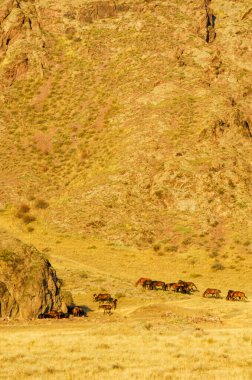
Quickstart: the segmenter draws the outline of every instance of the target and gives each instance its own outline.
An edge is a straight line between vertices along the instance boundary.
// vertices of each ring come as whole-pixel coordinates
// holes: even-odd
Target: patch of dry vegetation
[[[220,236],[226,238],[220,248],[223,252],[227,249],[233,234],[245,241],[250,233],[248,222],[250,212],[250,165],[247,159],[251,154],[250,117],[251,92],[249,85],[251,77],[249,42],[251,17],[240,18],[249,9],[249,1],[238,1],[230,7],[229,1],[211,2],[216,20],[216,38],[212,44],[207,44],[201,28],[205,10],[199,6],[196,13],[193,3],[186,6],[177,0],[171,3],[136,1],[118,2],[116,8],[113,2],[60,2],[56,4],[40,0],[38,13],[34,13],[31,2],[22,2],[21,9],[32,21],[33,28],[30,32],[23,26],[15,31],[16,35],[4,55],[4,62],[13,57],[13,51],[27,50],[29,60],[26,74],[14,80],[11,87],[3,89],[0,106],[2,111],[0,122],[1,134],[1,177],[12,189],[11,193],[3,189],[0,198],[14,205],[19,198],[26,199],[30,193],[36,193],[39,198],[45,197],[50,206],[42,217],[64,229],[112,239],[123,243],[149,247],[159,241],[170,240],[159,253],[182,251],[185,246],[206,246],[211,252]],[[40,64],[42,75],[34,75]],[[239,249],[248,253],[249,245]],[[25,44],[24,34],[31,45]],[[0,73],[4,66],[1,60]],[[28,50],[38,44],[37,49]]]

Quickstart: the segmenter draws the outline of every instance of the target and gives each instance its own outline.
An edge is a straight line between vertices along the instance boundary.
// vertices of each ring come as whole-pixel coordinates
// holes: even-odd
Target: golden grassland
[[[68,235],[56,231],[49,225],[37,224],[34,232],[29,233],[20,221],[12,217],[12,212],[2,212],[0,218],[1,226],[26,242],[34,245],[46,254],[64,282],[64,289],[71,291],[77,304],[85,306],[88,311],[88,317],[66,320],[4,321],[0,323],[1,338],[0,343],[1,379],[21,378],[44,379],[81,379],[87,375],[94,379],[228,379],[252,379],[252,356],[251,255],[233,266],[231,256],[226,259],[224,270],[214,271],[211,267],[213,259],[208,257],[206,252],[188,252],[180,253],[168,252],[161,255],[153,250],[142,250],[116,245],[103,241],[87,239],[77,235]],[[159,291],[146,291],[133,285],[141,275],[170,282],[180,279],[195,281],[200,291],[190,296]],[[104,316],[92,299],[92,294],[100,291],[108,291],[118,298],[118,309],[110,316]],[[224,297],[229,288],[246,291],[248,302],[227,302]],[[202,294],[206,287],[215,287],[222,290],[222,299],[203,299]]]

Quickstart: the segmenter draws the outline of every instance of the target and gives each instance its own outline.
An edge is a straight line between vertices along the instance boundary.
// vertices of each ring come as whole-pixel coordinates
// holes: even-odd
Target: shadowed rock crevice
[[[216,36],[215,24],[216,22],[216,17],[213,10],[210,6],[211,0],[203,0],[203,3],[201,9],[203,10],[204,8],[204,14],[201,18],[200,25],[198,28],[198,33],[207,43],[211,43],[215,40]]]

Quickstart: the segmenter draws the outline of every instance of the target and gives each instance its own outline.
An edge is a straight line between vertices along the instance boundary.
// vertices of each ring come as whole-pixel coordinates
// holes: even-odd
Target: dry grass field
[[[139,250],[102,241],[86,239],[76,235],[68,235],[57,232],[49,225],[37,224],[34,232],[28,233],[22,222],[13,219],[11,212],[1,212],[1,226],[16,235],[15,236],[45,252],[60,276],[64,281],[64,288],[71,291],[77,304],[85,306],[88,311],[88,318],[74,318],[67,320],[0,321],[1,338],[0,343],[1,379],[82,379],[87,376],[93,379],[232,379],[248,380],[252,378],[252,294],[251,290],[252,256],[247,258],[245,267],[242,260],[235,270],[232,266],[232,258],[226,259],[225,269],[215,271],[210,267],[213,261],[205,252],[165,253],[161,254],[152,250]],[[141,275],[170,282],[182,279],[194,281],[201,291],[192,295],[173,294],[173,292],[149,291],[134,287],[134,283]],[[104,316],[92,299],[92,294],[100,291],[108,291],[118,298],[118,309],[110,316]],[[248,302],[226,302],[225,297],[228,288],[246,291]],[[221,288],[223,299],[203,299],[202,294],[206,287]]]

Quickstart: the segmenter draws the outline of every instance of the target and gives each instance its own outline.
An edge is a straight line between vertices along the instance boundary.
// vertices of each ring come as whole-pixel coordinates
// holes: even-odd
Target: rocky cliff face
[[[47,0],[27,1],[22,0],[1,2],[1,57],[0,70],[5,86],[0,97],[1,157],[2,155],[0,179],[5,185],[0,188],[1,202],[14,205],[45,194],[50,205],[43,213],[37,213],[37,218],[56,225],[63,230],[69,230],[131,244],[148,245],[158,241],[165,241],[185,249],[183,244],[205,246],[212,249],[212,245],[235,246],[234,241],[247,241],[250,233],[252,166],[250,158],[252,153],[251,130],[252,98],[251,5],[249,0],[197,1],[130,1],[51,1]]]
[[[33,247],[25,244],[9,236],[2,230],[0,233],[1,240],[0,247],[0,317],[5,318],[5,317],[25,319],[35,318],[41,313],[55,309],[59,309],[61,305],[60,296],[60,282],[57,277],[55,271],[47,259]]]
[[[0,16],[0,60],[3,71],[1,77],[1,85],[2,89],[11,85],[17,80],[26,77],[29,72],[38,75],[43,75],[43,65],[45,61],[45,54],[44,52],[45,44],[39,22],[39,18],[37,12],[35,1],[12,0],[5,0],[1,3]]]

